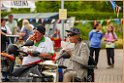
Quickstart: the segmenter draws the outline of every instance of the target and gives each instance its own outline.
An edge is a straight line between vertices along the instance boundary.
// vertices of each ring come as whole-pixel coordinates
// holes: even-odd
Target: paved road
[[[115,52],[115,67],[111,69],[107,69],[106,67],[108,67],[107,62],[106,54],[106,50],[101,50],[100,53],[99,61],[98,65],[98,69],[95,69],[95,82],[122,82],[122,78],[123,68],[123,50],[119,49],[116,49]]]

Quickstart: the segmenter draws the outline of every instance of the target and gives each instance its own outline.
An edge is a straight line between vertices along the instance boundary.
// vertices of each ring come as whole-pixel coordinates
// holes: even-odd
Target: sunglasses
[[[68,37],[71,37],[77,35],[75,34],[67,34]]]

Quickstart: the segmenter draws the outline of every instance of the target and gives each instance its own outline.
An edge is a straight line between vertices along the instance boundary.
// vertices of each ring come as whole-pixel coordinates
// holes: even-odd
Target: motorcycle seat
[[[33,67],[35,65],[22,65],[14,69],[13,73],[12,71],[12,76],[20,76],[26,71]]]

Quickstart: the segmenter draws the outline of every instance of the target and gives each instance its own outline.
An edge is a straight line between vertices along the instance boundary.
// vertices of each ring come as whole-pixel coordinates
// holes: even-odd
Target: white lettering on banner
[[[13,4],[11,5],[18,6],[28,6],[28,2],[26,1],[13,1]]]
[[[20,0],[16,1],[2,1],[2,5],[7,8],[36,8],[35,5],[35,1],[23,1]]]

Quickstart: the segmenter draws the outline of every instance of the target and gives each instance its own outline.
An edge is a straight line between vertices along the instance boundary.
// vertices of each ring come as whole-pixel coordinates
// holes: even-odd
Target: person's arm
[[[60,31],[58,29],[57,33],[59,37],[60,38],[61,38],[60,35]]]
[[[45,47],[46,49],[44,52],[43,48],[39,49],[38,53],[39,52],[40,53],[39,56],[42,56],[40,57],[51,59],[54,53],[52,41],[49,41],[48,44],[47,43]],[[33,53],[33,52],[32,51],[32,53]]]
[[[91,30],[89,33],[89,40],[91,40],[93,33]]]
[[[6,36],[6,33],[5,33],[1,31],[1,34]]]
[[[14,27],[14,35],[15,35],[17,31],[17,27]]]
[[[103,33],[101,31],[101,35],[100,39],[102,40],[103,36]]]
[[[18,26],[16,21],[14,19],[14,36],[17,32],[17,30]]]
[[[26,28],[23,26],[19,34],[21,37],[25,36],[26,34]]]
[[[51,59],[53,55],[54,54],[48,53],[40,53],[40,55],[41,57]]]
[[[20,32],[19,35],[20,36],[22,37],[26,35],[26,33],[22,32]]]
[[[114,33],[114,39],[111,41],[114,42],[118,40],[116,33]]]
[[[28,50],[28,54],[34,57],[38,57],[38,56],[42,58],[44,58],[51,59],[53,55],[52,53],[40,52],[38,51]]]
[[[104,41],[108,41],[107,38],[107,33],[105,33],[104,37]]]
[[[30,24],[30,25],[32,28],[33,29],[34,29],[34,25]]]
[[[6,27],[7,31],[7,34],[12,34],[11,30],[10,29],[7,25]]]
[[[80,55],[75,55],[71,57],[71,60],[81,64],[84,65],[88,64],[89,54],[89,50],[87,44],[82,44],[80,51]]]

